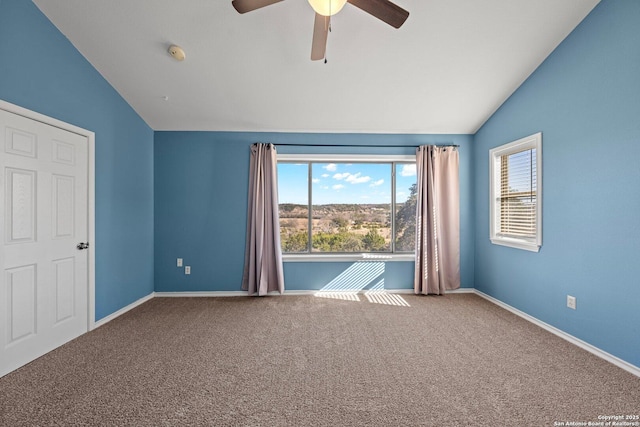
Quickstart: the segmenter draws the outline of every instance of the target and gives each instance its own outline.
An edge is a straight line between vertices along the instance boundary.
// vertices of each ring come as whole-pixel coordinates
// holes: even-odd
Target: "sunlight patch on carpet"
[[[384,280],[380,280],[378,283],[371,288],[365,291],[364,295],[370,303],[382,304],[389,305],[410,307],[410,304],[403,298],[399,295],[390,293],[385,290],[384,285]]]
[[[388,293],[384,287],[384,282],[385,262],[376,261],[359,261],[354,263],[332,280],[324,287],[314,294],[316,297],[336,299],[359,302],[360,298],[359,294],[364,293],[368,302],[372,303],[408,307],[410,306],[405,299],[398,295]],[[375,281],[377,281],[370,289],[364,289]]]

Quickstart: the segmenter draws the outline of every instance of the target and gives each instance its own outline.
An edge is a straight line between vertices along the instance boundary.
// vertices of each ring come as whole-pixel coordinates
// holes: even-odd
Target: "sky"
[[[391,193],[391,164],[359,163],[313,163],[312,168],[312,190],[313,204],[367,204],[390,203]],[[307,204],[308,172],[308,164],[292,163],[278,163],[278,169],[279,203]],[[416,180],[415,164],[397,164],[396,181],[397,185],[396,202],[404,202],[409,195],[409,189]]]
[[[526,191],[535,191],[537,187],[536,176],[536,149],[529,149],[527,150],[508,155],[508,171],[509,169],[508,182],[509,188],[513,191],[521,192]]]

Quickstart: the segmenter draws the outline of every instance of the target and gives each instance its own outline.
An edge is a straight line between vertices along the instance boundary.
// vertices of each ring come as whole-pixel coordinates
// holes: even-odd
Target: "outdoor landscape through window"
[[[332,253],[409,252],[414,251],[415,226],[416,172],[415,163],[402,162],[358,163],[278,162],[278,189],[281,245],[284,254],[317,253]]]

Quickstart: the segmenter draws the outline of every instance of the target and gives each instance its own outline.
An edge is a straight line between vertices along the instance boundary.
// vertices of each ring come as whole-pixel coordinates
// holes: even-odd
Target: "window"
[[[415,156],[340,156],[292,155],[280,154],[278,158],[278,189],[281,245],[284,255],[291,259],[298,255],[308,261],[310,256],[343,255],[348,258],[365,254],[412,254],[414,250],[415,230],[416,173]]]
[[[490,150],[490,178],[491,182],[490,221],[490,238],[493,243],[538,252],[542,242],[542,210],[541,149],[542,137],[539,133]]]

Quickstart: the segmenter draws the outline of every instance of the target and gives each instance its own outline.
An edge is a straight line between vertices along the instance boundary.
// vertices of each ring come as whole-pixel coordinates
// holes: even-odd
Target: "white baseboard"
[[[155,297],[167,298],[184,297],[228,297],[249,296],[248,291],[187,291],[183,292],[155,292]],[[285,290],[283,296],[302,295],[313,295],[319,291],[307,290]],[[276,296],[281,294],[277,291],[272,291],[267,294]]]
[[[201,291],[191,292],[188,291],[184,292],[156,292],[153,294],[157,297],[224,297],[245,296],[249,295],[247,291]],[[308,295],[313,295],[324,292],[319,290],[285,290],[283,296]],[[409,289],[402,288],[404,289],[385,289],[384,292],[395,294],[413,294],[414,292],[413,288]],[[475,291],[471,288],[462,288],[454,290],[448,291],[446,293],[472,293]],[[364,289],[357,291],[331,291],[331,293],[346,293],[351,294],[360,293],[364,294],[370,290]],[[281,295],[276,291],[268,292],[268,295]]]
[[[111,321],[125,313],[155,297],[153,292],[148,295],[132,303],[109,315],[95,322],[90,330],[93,330]]]
[[[474,288],[474,293],[487,300],[538,326],[571,343],[601,358],[640,378],[640,368],[588,343],[538,319],[507,304]]]
[[[458,288],[458,289],[446,291],[446,294],[449,294],[454,293],[452,294],[461,293],[475,293],[475,289],[473,288]]]
[[[415,294],[415,293],[413,288],[403,288],[401,289],[385,289],[386,293],[399,294]],[[472,288],[459,288],[454,290],[447,290],[445,294],[471,293],[475,293],[475,290]],[[363,293],[367,292],[367,290],[362,290]]]
[[[245,296],[249,295],[247,291],[187,291],[183,292],[154,292],[155,297],[159,297],[163,298],[168,297],[224,297]]]

